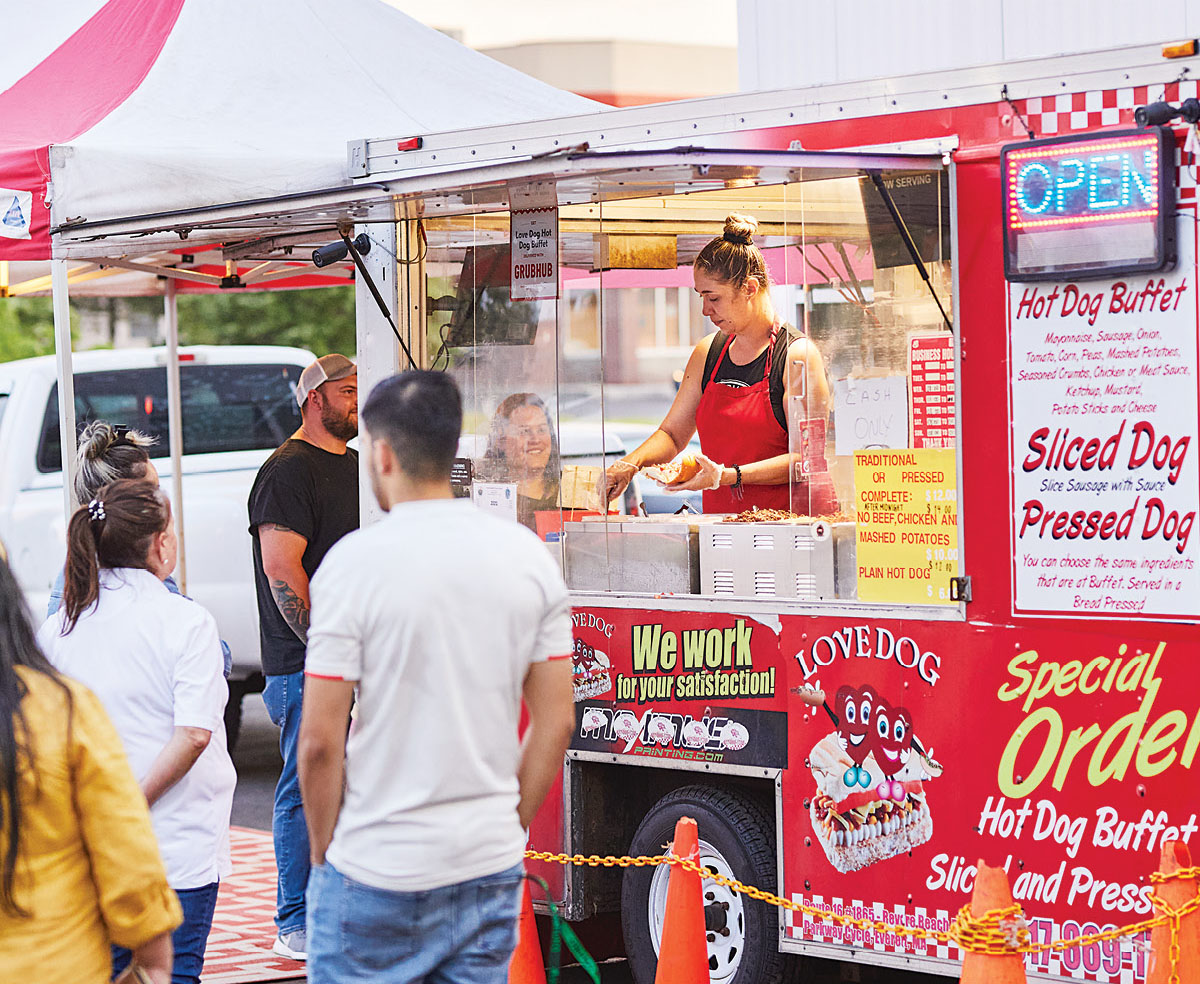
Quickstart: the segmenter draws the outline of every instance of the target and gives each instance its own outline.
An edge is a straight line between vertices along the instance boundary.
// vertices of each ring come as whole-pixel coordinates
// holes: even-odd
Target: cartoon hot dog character
[[[896,774],[906,766],[912,754],[913,742],[911,715],[905,707],[893,707],[885,700],[880,699],[873,708],[868,737],[871,752],[882,771],[885,779],[875,789],[880,800],[902,801],[904,796],[902,784],[895,780]]]
[[[825,735],[811,750],[808,759],[816,787],[809,806],[813,830],[831,864],[840,872],[851,872],[898,855],[931,840],[933,827],[924,783],[941,775],[943,770],[914,736],[911,713],[904,707],[895,707],[872,689],[842,687],[834,699],[835,710],[824,704],[837,730]],[[869,727],[863,740],[856,744],[848,739],[860,733],[864,691],[870,691]],[[805,702],[816,705],[824,703],[824,695],[818,689],[800,693]],[[849,730],[843,725],[852,702],[857,723]],[[860,777],[865,773],[882,780],[873,788]],[[854,701],[844,691],[853,691]]]
[[[859,688],[843,685],[836,693],[834,704],[838,711],[833,716],[837,731],[838,742],[852,764],[843,775],[843,784],[847,787],[861,786],[865,788],[871,783],[871,773],[862,767],[872,747],[870,731],[873,707],[877,696],[870,686]]]

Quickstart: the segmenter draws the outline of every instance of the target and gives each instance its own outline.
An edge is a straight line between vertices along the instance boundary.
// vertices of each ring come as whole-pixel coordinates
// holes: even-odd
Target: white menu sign
[[[558,209],[553,207],[511,211],[510,223],[511,243],[511,278],[510,299],[515,300],[557,299],[559,290],[558,243]]]
[[[1191,211],[1181,213],[1178,230],[1179,263],[1172,272],[1112,279],[1009,284],[1010,455],[1013,513],[1014,612],[1093,617],[1200,616],[1200,530],[1194,529],[1200,491],[1197,388],[1198,340],[1196,221]]]

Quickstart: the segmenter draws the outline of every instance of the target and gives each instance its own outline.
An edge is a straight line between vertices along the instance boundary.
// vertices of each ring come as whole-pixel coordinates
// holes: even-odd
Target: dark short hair
[[[381,382],[374,387],[362,408],[362,418],[373,439],[382,439],[391,447],[402,470],[420,480],[448,479],[453,461],[457,454],[463,416],[461,394],[454,380],[445,372],[424,370],[408,370]]]

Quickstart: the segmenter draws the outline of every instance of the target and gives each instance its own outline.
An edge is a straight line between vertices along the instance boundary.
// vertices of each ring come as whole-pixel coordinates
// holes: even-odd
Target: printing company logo
[[[31,239],[30,222],[32,206],[32,192],[4,188],[0,187],[0,237],[15,239]]]

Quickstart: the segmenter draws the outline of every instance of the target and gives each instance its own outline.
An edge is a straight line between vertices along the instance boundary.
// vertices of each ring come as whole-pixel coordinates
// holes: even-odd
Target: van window
[[[2,422],[6,405],[10,396],[7,394],[0,393],[0,422]]]
[[[183,454],[198,454],[276,448],[299,427],[301,420],[294,393],[302,367],[276,364],[224,364],[181,366]],[[141,431],[157,439],[150,457],[169,456],[166,374],[163,367],[79,373],[74,377],[77,426],[80,431],[87,422],[100,419]],[[37,455],[38,471],[45,473],[61,470],[57,383],[48,398]]]

